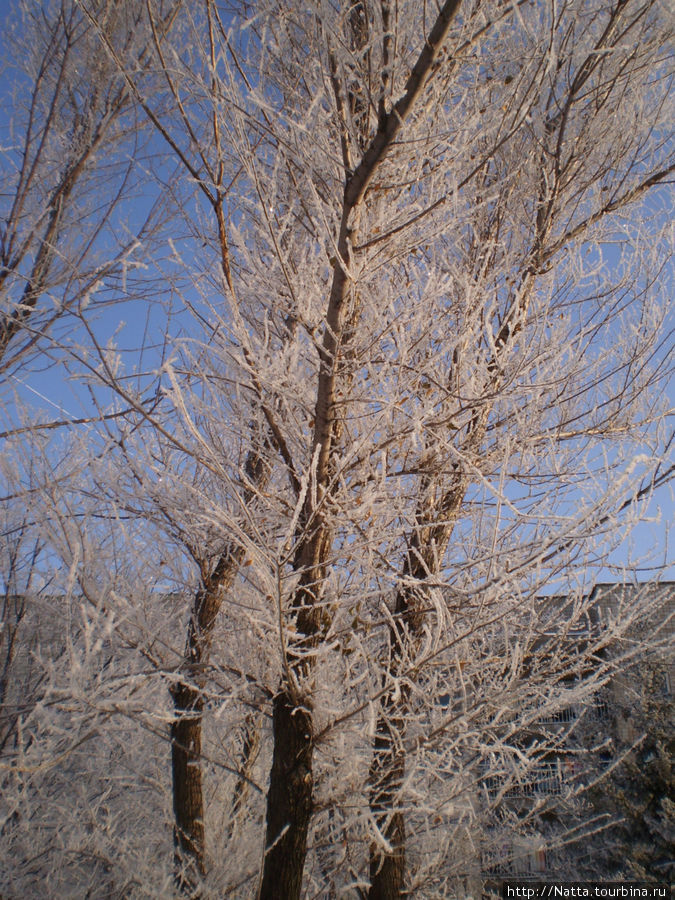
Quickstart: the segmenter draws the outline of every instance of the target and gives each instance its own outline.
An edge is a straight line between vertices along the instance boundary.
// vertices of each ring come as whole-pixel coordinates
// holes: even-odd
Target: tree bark
[[[368,896],[371,900],[399,900],[404,888],[406,853],[406,836],[404,816],[400,802],[400,794],[405,774],[406,756],[404,743],[406,733],[405,708],[409,693],[406,685],[398,683],[404,652],[404,628],[408,625],[413,631],[412,605],[406,591],[399,591],[396,603],[396,620],[389,630],[390,669],[384,676],[385,682],[395,681],[395,688],[390,685],[382,700],[377,722],[374,749],[369,775],[370,791],[370,807],[377,827],[391,849],[386,851],[375,841],[370,847],[370,874],[371,884]]]
[[[199,896],[199,884],[205,873],[205,844],[204,811],[201,763],[201,744],[203,699],[200,692],[181,683],[173,696],[175,706],[180,715],[171,725],[172,772],[174,823],[174,871],[176,886],[181,893],[195,898]]]
[[[201,762],[204,665],[207,661],[211,632],[222,601],[216,583],[208,590],[203,588],[196,594],[186,644],[184,669],[187,677],[171,689],[176,716],[171,725],[172,780],[174,819],[174,874],[176,886],[182,894],[195,898],[200,895],[199,885],[206,868],[205,849],[204,807]],[[234,568],[234,560],[227,567]]]
[[[370,847],[370,878],[369,900],[398,900],[404,893],[406,853],[406,830],[400,795],[405,775],[406,760],[407,704],[410,694],[409,685],[403,679],[408,660],[414,657],[422,636],[426,610],[426,591],[423,581],[436,570],[450,539],[454,521],[460,509],[466,486],[461,470],[457,469],[450,486],[439,503],[434,502],[433,479],[428,476],[425,492],[426,496],[418,513],[419,526],[412,535],[402,574],[403,585],[396,596],[394,622],[389,629],[389,667],[383,677],[386,690],[382,698],[377,723],[373,757],[370,769],[370,805],[376,824],[391,850],[383,850],[375,841]]]
[[[405,822],[403,813],[398,807],[398,798],[405,772],[405,752],[398,741],[390,720],[387,715],[381,715],[378,722],[373,759],[370,770],[370,806],[379,829],[391,847],[391,852],[382,853],[374,843],[370,851],[370,876],[371,884],[368,895],[371,900],[395,900],[400,897],[404,887],[406,846]],[[391,697],[387,697],[389,707],[393,706]]]
[[[243,734],[240,773],[233,792],[231,820],[228,830],[228,838],[232,837],[242,815],[249,790],[252,771],[259,752],[261,740],[261,723],[259,715],[249,714],[246,719]]]
[[[274,749],[268,800],[265,858],[259,896],[260,900],[298,900],[301,890],[308,831],[312,809],[313,776],[312,759],[312,711],[298,706],[297,700],[284,688],[275,695],[273,710]]]

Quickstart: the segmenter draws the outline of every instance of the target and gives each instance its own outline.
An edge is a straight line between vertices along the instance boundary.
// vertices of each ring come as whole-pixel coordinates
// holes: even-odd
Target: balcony
[[[551,726],[572,723],[582,718],[586,721],[607,721],[610,717],[610,704],[607,694],[603,691],[587,704],[573,704],[537,719],[536,726]]]
[[[489,878],[511,878],[516,877],[521,880],[541,879],[547,870],[547,854],[542,842],[534,837],[530,839],[521,836],[515,838],[505,837],[494,846],[482,853],[482,873]]]
[[[581,766],[579,759],[570,756],[537,763],[523,772],[510,775],[499,775],[487,774],[480,780],[490,799],[494,799],[501,793],[502,799],[517,799],[534,798],[542,796],[560,796],[580,774]],[[483,772],[487,770],[487,764],[482,765]]]

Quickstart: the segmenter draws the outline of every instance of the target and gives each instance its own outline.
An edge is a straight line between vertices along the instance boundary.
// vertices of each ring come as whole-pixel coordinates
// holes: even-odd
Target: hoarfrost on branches
[[[1,818],[9,894],[165,896],[461,896],[474,890],[503,849],[559,847],[595,833],[601,824],[574,819],[585,784],[574,766],[604,745],[580,740],[603,691],[642,655],[666,646],[667,593],[648,585],[610,593],[594,587],[624,536],[672,475],[667,394],[672,372],[668,299],[672,282],[672,29],[665,5],[653,0],[441,4],[354,0],[339,5],[181,3],[177,0],[45,0],[41,8],[17,0],[10,63],[21,73],[12,102],[12,141],[2,141],[8,188],[2,199],[0,355],[3,437]],[[50,408],[31,408],[18,384],[43,394],[48,366],[50,399],[68,388],[82,412],[58,398]],[[567,811],[567,828],[546,825]],[[615,580],[637,581],[628,566]]]

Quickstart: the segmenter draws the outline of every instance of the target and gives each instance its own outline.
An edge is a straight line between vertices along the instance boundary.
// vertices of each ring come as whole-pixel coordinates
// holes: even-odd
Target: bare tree
[[[76,3],[62,0],[41,5],[20,4],[8,18],[5,39],[8,102],[11,112],[4,133],[2,161],[4,184],[0,231],[0,361],[3,373],[15,371],[22,358],[39,349],[45,364],[48,337],[59,320],[72,330],[78,330],[77,318],[91,302],[98,307],[106,298],[106,281],[118,289],[139,264],[138,250],[149,235],[158,210],[147,204],[140,225],[127,223],[121,209],[143,182],[138,162],[143,150],[142,137],[124,79],[100,48],[98,35]],[[142,70],[147,61],[147,35],[140,25],[140,10],[132,4],[101,2],[93,6],[99,27],[127,62]],[[171,4],[158,25],[162,36],[170,27],[177,5]],[[67,333],[54,336],[57,347]]]
[[[147,272],[159,270],[192,319],[163,345],[142,388],[92,328],[88,376],[116,396],[114,414],[83,442],[82,506],[76,529],[58,492],[46,498],[45,536],[92,606],[115,614],[125,646],[151,663],[150,684],[169,683],[175,883],[188,896],[252,892],[264,898],[357,891],[372,897],[437,896],[480,874],[476,844],[487,845],[501,796],[546,761],[556,741],[526,738],[539,713],[586,700],[639,651],[626,637],[652,595],[600,617],[590,587],[612,548],[655,489],[670,479],[663,390],[671,375],[666,285],[673,275],[667,206],[672,163],[671,30],[666,10],[656,0],[444,5],[365,3],[221,7],[208,0],[177,11],[166,31],[167,10],[149,1],[137,15],[141,57],[119,48],[96,4],[78,4],[99,54],[155,137],[147,169],[175,203],[170,259],[146,247]],[[120,586],[141,560],[155,586],[171,581],[181,612],[151,635]],[[104,512],[107,524],[107,583],[91,550]],[[159,590],[144,594],[154,624],[167,603]],[[229,771],[226,796],[208,800],[219,771]],[[588,617],[600,623],[589,640],[574,638]],[[261,766],[271,766],[262,810]],[[222,707],[228,726],[220,735],[215,710]],[[256,863],[249,848],[257,833],[262,853]],[[534,812],[513,825],[533,829]],[[566,603],[540,596],[564,591]]]

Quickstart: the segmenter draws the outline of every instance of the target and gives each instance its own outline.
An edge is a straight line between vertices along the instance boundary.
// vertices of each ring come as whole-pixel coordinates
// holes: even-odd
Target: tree
[[[591,643],[561,641],[589,612],[588,583],[640,503],[669,478],[662,394],[669,375],[666,283],[671,276],[666,187],[672,172],[669,18],[657,1],[439,5],[380,3],[226,6],[207,1],[178,9],[164,32],[167,10],[149,1],[136,21],[144,54],[131,61],[107,32],[99,5],[79,4],[104,58],[154,135],[146,168],[173,200],[170,259],[150,244],[140,247],[148,273],[159,271],[193,318],[142,375],[125,372],[120,353],[91,334],[86,376],[117,397],[104,424],[86,435],[76,529],[72,502],[41,492],[49,543],[89,604],[144,634],[130,585],[171,583],[184,613],[116,649],[120,659],[140,648],[153,665],[148,684],[168,679],[173,703],[170,726],[176,882],[185,894],[249,890],[260,873],[259,897],[298,897],[306,884],[329,895],[356,889],[374,898],[439,892],[468,876],[479,782],[495,775],[524,776],[550,747],[518,746],[517,735],[544,703],[553,710],[574,698],[590,696],[610,675],[601,651],[627,633],[642,605],[623,609]],[[233,772],[225,830],[210,834],[204,775],[219,752]],[[258,743],[270,768],[261,865],[242,849],[254,833],[260,793],[243,801]],[[540,602],[541,589],[559,584],[572,606]],[[228,725],[219,751],[210,727],[221,702]],[[144,595],[156,624],[167,601],[160,590]],[[228,862],[214,863],[220,840],[229,846]],[[167,297],[166,329],[171,330],[175,299]],[[260,711],[271,713],[271,730],[261,725]],[[631,661],[633,645],[612,659]]]
[[[19,370],[25,356],[39,352],[43,366],[48,357],[50,335],[57,348],[68,340],[68,330],[79,332],[79,321],[91,300],[97,309],[109,300],[111,286],[118,300],[124,292],[127,277],[140,263],[136,255],[141,243],[148,241],[159,220],[159,207],[150,203],[140,224],[129,224],[124,206],[142,184],[139,162],[143,151],[142,138],[124,79],[100,48],[98,36],[75,2],[56,0],[41,5],[20,3],[5,25],[5,65],[10,78],[4,91],[11,114],[4,123],[2,221],[0,236],[0,362],[3,379]],[[139,13],[131,4],[93,3],[98,28],[128,62],[142,69],[148,60],[145,32],[139,28]],[[175,4],[157,25],[162,36],[170,27]],[[59,322],[67,327],[54,336],[54,326]]]
[[[673,702],[670,693],[666,666],[657,660],[630,674],[624,695],[624,703],[617,711],[617,716],[630,726],[635,741],[631,745],[616,748],[625,755],[591,794],[590,799],[597,812],[608,814],[616,824],[606,833],[601,855],[603,868],[608,877],[625,878],[647,882],[666,882],[672,879],[674,865],[672,854],[675,814],[673,803],[673,745],[672,728]]]
[[[492,874],[535,874],[558,881],[585,879],[667,881],[670,846],[669,813],[672,702],[669,694],[667,674],[671,660],[673,583],[596,585],[597,602],[590,608],[595,617],[572,638],[576,643],[592,639],[603,616],[619,613],[621,606],[635,601],[630,594],[663,592],[667,601],[659,607],[657,617],[640,617],[623,640],[646,646],[640,638],[648,634],[652,652],[628,668],[619,667],[604,689],[590,701],[551,711],[545,709],[518,738],[518,744],[539,742],[544,752],[540,756],[542,763],[529,780],[490,777],[487,786],[492,799],[501,796],[502,827],[494,830],[501,838],[501,854],[492,854]],[[531,835],[510,841],[509,824],[513,818],[531,820]]]

